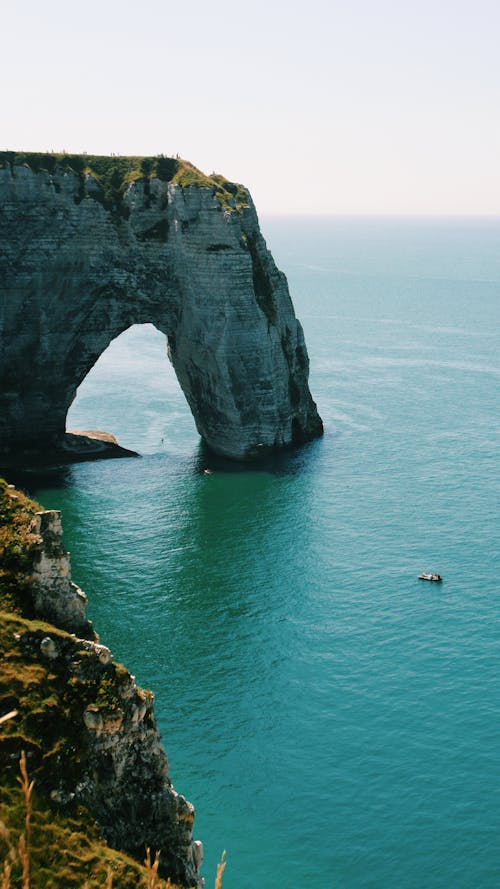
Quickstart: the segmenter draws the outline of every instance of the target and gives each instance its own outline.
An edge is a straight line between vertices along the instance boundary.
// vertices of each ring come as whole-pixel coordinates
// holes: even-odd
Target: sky
[[[495,0],[257,0],[247,3],[228,0],[178,2],[147,0],[131,5],[122,0],[88,0],[84,3],[26,1],[5,3],[0,18],[1,149],[100,153],[181,155],[206,173],[218,172],[249,187],[258,211],[264,214],[382,214],[465,215],[500,214],[500,3]]]

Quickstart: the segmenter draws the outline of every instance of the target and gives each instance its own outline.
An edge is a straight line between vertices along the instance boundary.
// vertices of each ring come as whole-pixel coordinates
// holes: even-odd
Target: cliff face
[[[132,324],[150,322],[167,335],[169,356],[194,417],[198,431],[215,452],[242,460],[321,435],[322,425],[308,387],[308,358],[301,325],[295,317],[285,277],[276,267],[262,237],[251,198],[245,190],[219,178],[181,176],[174,160],[168,173],[154,171],[151,159],[142,159],[140,167],[111,192],[101,176],[88,167],[74,170],[59,161],[32,169],[4,156],[0,156],[0,301],[0,452],[55,445],[64,434],[66,415],[80,383],[112,340]]]
[[[92,633],[91,625],[85,616],[87,597],[71,579],[71,573],[69,555],[62,546],[62,530],[60,513],[56,511],[41,511],[36,513],[31,524],[32,531],[39,543],[34,554],[31,584],[34,610],[36,614],[54,623],[58,626],[86,637]]]
[[[64,814],[75,819],[81,805],[96,820],[108,845],[144,860],[146,848],[160,852],[161,874],[185,886],[200,886],[199,867],[202,856],[201,843],[192,840],[193,806],[175,791],[169,779],[167,757],[156,726],[152,693],[141,690],[125,667],[115,663],[107,646],[100,644],[84,614],[85,597],[71,581],[68,557],[62,547],[60,514],[55,511],[43,511],[17,491],[0,480],[0,714],[16,709],[17,715],[0,730],[0,771],[3,783],[16,768],[21,748],[27,752],[28,768],[39,795],[57,819]]]

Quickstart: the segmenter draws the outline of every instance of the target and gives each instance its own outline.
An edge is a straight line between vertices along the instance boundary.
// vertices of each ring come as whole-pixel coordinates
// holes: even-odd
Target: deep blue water
[[[103,640],[156,696],[156,707],[175,786],[197,806],[196,836],[205,841],[207,886],[213,885],[214,865],[224,847],[229,855],[223,889],[273,889],[277,886],[336,889],[496,889],[500,884],[500,724],[498,558],[498,315],[500,280],[500,220],[276,219],[262,223],[268,244],[288,279],[311,359],[311,387],[325,423],[325,438],[259,469],[222,466],[202,451],[186,404],[166,358],[163,337],[151,327],[134,328],[115,341],[86,380],[71,412],[67,427],[105,429],[145,455],[142,459],[82,464],[28,477],[31,488],[47,507],[63,508],[66,546],[71,550],[74,578],[89,593],[89,611]],[[437,570],[445,577],[441,587],[416,580],[421,570]],[[212,464],[216,471],[208,477],[199,470]]]

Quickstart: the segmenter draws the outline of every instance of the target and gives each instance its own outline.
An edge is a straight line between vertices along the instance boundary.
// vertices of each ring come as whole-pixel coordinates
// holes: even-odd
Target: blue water
[[[274,889],[278,886],[341,889],[494,889],[500,885],[499,621],[498,448],[498,315],[500,280],[500,220],[278,219],[263,220],[264,233],[280,267],[286,271],[311,358],[311,388],[325,423],[325,438],[256,470],[223,465],[202,451],[186,404],[166,358],[163,337],[150,326],[134,328],[115,341],[86,380],[69,416],[68,428],[103,428],[145,455],[142,459],[77,465],[24,477],[45,506],[63,508],[66,546],[71,550],[74,577],[89,595],[89,611],[103,639],[156,696],[156,707],[175,786],[197,806],[196,835],[205,843],[207,887],[212,885],[216,859],[228,849],[224,889]],[[416,580],[422,569],[444,575],[441,587]]]

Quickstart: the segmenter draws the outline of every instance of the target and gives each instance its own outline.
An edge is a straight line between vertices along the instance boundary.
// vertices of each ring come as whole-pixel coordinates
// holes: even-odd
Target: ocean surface
[[[201,447],[190,412],[166,357],[164,337],[150,325],[132,328],[113,343],[84,382],[69,415],[68,427],[113,431],[122,444],[140,451],[143,458],[83,464],[15,475],[48,508],[61,508],[74,579],[89,593],[89,614],[106,644],[156,696],[156,709],[175,787],[197,807],[195,836],[204,841],[207,888],[213,885],[216,860],[227,849],[224,889],[497,889],[500,884],[500,707],[499,536],[498,532],[500,220],[265,218],[261,223],[270,250],[287,275],[296,311],[303,324],[311,362],[310,385],[325,425],[325,438],[252,470],[213,459]],[[442,586],[417,580],[421,570],[441,572]]]

